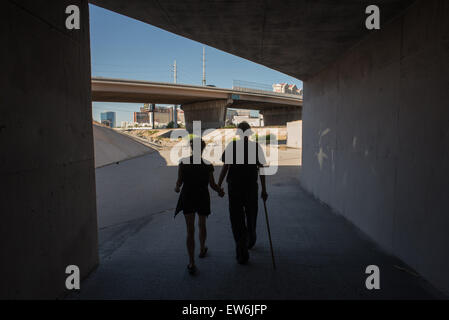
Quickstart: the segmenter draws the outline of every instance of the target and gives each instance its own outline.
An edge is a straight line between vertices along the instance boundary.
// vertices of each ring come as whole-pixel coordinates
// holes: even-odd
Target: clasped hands
[[[223,198],[225,194],[224,189],[220,186],[218,186],[219,190],[217,192],[219,196],[219,197]],[[174,191],[177,193],[181,192],[180,191],[180,185],[176,184]]]
[[[224,190],[219,184],[218,186],[219,190],[217,192],[219,196],[219,197],[223,198],[225,194]],[[262,198],[265,202],[267,200],[268,196],[266,190],[262,190],[261,195]],[[175,187],[175,192],[178,193],[180,192],[180,187],[181,186],[177,185]]]
[[[219,189],[217,192],[220,198],[223,198],[225,194],[224,190],[220,185],[219,187],[218,185]]]

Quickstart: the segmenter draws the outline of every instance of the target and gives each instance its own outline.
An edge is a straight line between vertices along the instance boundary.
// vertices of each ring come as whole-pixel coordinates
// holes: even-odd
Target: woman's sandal
[[[205,247],[205,249],[199,253],[199,258],[204,258],[206,256],[208,249],[208,247]]]
[[[196,273],[197,269],[195,265],[192,265],[192,267],[189,263],[187,266],[188,272],[192,275]]]

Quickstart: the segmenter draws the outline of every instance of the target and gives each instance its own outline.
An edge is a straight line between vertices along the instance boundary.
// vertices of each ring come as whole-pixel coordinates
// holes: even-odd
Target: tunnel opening
[[[184,130],[188,121],[204,120],[202,113],[188,116],[193,100],[187,100],[187,104],[162,97],[162,92],[170,83],[157,84],[158,78],[151,78],[151,82],[139,80],[125,80],[128,87],[124,89],[118,89],[119,79],[105,78],[104,61],[99,61],[92,50],[92,78],[93,114],[103,123],[94,123],[94,138],[98,227],[100,264],[97,272],[85,282],[102,287],[98,280],[107,268],[117,269],[120,264],[133,265],[131,278],[144,276],[151,283],[159,282],[167,284],[178,281],[177,277],[160,276],[158,267],[151,273],[143,268],[149,264],[160,264],[167,268],[174,268],[174,263],[167,263],[165,259],[184,261],[186,254],[183,250],[185,228],[182,216],[172,221],[178,195],[173,190],[178,172],[178,163],[188,146],[179,144],[188,133]],[[296,186],[301,160],[301,124],[299,109],[297,100],[302,96],[302,90],[291,84],[290,93],[276,92],[271,85],[261,90],[254,90],[255,81],[251,83],[252,88],[242,88],[242,83],[249,86],[241,80],[237,89],[235,80],[231,89],[226,89],[224,96],[217,85],[207,87],[209,94],[219,94],[226,98],[216,127],[211,127],[211,123],[202,121],[202,138],[206,143],[205,158],[213,163],[216,181],[222,166],[221,155],[226,146],[236,137],[236,126],[244,120],[252,126],[251,141],[259,141],[271,165],[276,168],[268,183],[280,192]],[[211,194],[213,213],[210,218],[209,238],[212,243],[211,250],[225,251],[226,265],[232,260],[232,235],[227,215],[227,200],[219,200],[217,196]],[[256,256],[263,260],[270,257],[264,254],[266,241],[263,222],[263,212],[259,212],[260,243],[256,245]],[[179,73],[181,59],[177,56],[177,82],[173,86],[178,90],[171,93],[174,97],[192,88],[191,84],[183,85],[182,73]],[[154,111],[164,102],[178,102],[177,109],[170,105],[167,119],[158,118]],[[129,89],[132,85],[147,86],[149,95]],[[117,119],[107,121],[107,111],[117,113]],[[181,128],[170,128],[168,124],[175,121],[174,112]],[[154,287],[155,292],[148,297],[163,293],[161,284]],[[213,107],[207,98],[199,97],[199,101],[209,107]],[[228,241],[226,245],[221,244],[214,232]],[[292,78],[270,71],[272,75],[280,76],[292,82]],[[118,119],[129,115],[133,112],[133,121]],[[169,251],[173,257],[162,256],[160,250]],[[293,113],[292,117],[282,117],[284,111]],[[91,41],[95,41],[95,31],[91,29]],[[273,203],[283,201],[274,196]],[[283,83],[280,90],[289,90]],[[111,71],[117,71],[122,69],[114,67]],[[132,280],[125,287],[134,285]],[[126,89],[128,94],[119,95]],[[121,296],[119,292],[109,293]],[[90,46],[95,51],[95,43]],[[101,121],[102,113],[106,121]]]

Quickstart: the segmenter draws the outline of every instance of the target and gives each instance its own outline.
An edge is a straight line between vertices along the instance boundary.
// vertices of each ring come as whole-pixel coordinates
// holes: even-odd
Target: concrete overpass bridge
[[[301,120],[302,100],[299,96],[288,94],[280,94],[272,92],[247,92],[213,87],[143,81],[102,78],[92,78],[92,101],[113,102],[179,104],[185,113],[186,127],[190,130],[193,120],[202,120],[202,129],[223,127],[225,121],[227,108],[238,108],[259,110],[264,116],[264,125],[284,125],[287,121]]]

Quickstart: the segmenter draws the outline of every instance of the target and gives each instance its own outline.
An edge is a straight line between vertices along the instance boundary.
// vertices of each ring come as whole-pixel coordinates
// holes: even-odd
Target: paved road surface
[[[208,244],[210,252],[208,257],[197,261],[199,272],[194,278],[187,273],[186,266],[188,261],[185,246],[185,224],[182,214],[173,220],[173,211],[178,197],[173,191],[176,175],[176,166],[166,166],[166,160],[157,152],[96,170],[99,220],[100,266],[82,283],[80,292],[70,295],[71,299],[293,299],[347,299],[431,298],[439,296],[425,281],[401,268],[407,268],[402,262],[384,253],[342,217],[336,214],[302,190],[297,179],[300,168],[296,166],[281,166],[277,175],[270,177],[268,189],[270,196],[268,203],[274,247],[278,268],[275,272],[272,267],[263,211],[259,210],[258,229],[258,241],[251,255],[249,265],[242,266],[235,262],[233,241],[227,212],[228,200],[212,195],[212,205],[213,213],[208,220]],[[381,272],[381,290],[369,291],[365,288],[365,267],[372,264],[379,265]],[[220,168],[216,167],[216,178]]]

